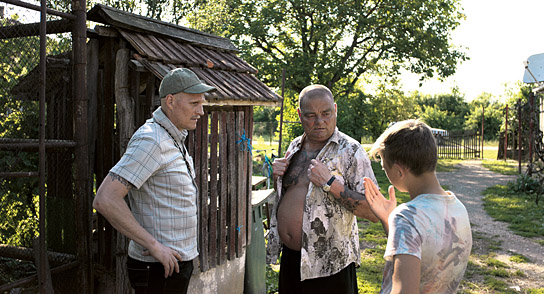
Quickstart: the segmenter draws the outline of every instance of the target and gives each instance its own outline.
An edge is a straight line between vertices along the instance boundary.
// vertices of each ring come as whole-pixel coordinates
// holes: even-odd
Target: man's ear
[[[302,120],[301,117],[301,113],[300,108],[297,108],[297,113],[298,115],[300,120]]]
[[[167,96],[162,99],[165,99],[165,105],[168,109],[172,109],[174,100],[174,96],[172,94],[168,94]]]

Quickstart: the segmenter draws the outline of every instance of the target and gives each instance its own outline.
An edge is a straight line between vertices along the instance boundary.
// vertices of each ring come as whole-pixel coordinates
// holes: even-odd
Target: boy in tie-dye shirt
[[[395,124],[380,136],[370,151],[370,155],[381,158],[381,164],[392,184],[389,188],[389,201],[385,198],[371,180],[365,179],[366,198],[372,210],[380,220],[388,236],[387,246],[384,256],[386,260],[383,278],[381,293],[455,293],[466,269],[472,245],[472,238],[468,215],[465,207],[452,192],[442,190],[435,173],[437,158],[437,147],[430,129],[424,122],[416,120],[408,120]],[[396,207],[395,188],[400,191],[409,193],[411,200]]]

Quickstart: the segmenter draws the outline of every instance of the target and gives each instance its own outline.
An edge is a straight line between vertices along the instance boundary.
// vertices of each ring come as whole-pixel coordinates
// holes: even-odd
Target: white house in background
[[[523,80],[524,83],[532,83],[536,84],[534,89],[532,90],[539,101],[540,108],[539,119],[539,128],[544,134],[544,53],[531,55],[524,63],[525,69]]]

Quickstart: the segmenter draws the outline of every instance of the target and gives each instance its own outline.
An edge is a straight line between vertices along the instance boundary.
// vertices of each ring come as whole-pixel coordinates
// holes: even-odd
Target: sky
[[[459,87],[461,93],[465,93],[465,99],[469,101],[475,98],[483,92],[488,92],[498,98],[504,93],[505,83],[512,84],[518,81],[522,81],[525,69],[523,63],[530,56],[544,52],[544,0],[495,0],[460,0],[466,18],[452,34],[452,43],[457,46],[468,47],[464,50],[471,59],[459,64],[455,74],[442,82],[435,79],[424,82],[422,87],[418,86],[418,77],[411,74],[403,74],[401,78],[404,92],[410,92],[416,90],[426,94],[451,93],[451,88],[455,86]]]

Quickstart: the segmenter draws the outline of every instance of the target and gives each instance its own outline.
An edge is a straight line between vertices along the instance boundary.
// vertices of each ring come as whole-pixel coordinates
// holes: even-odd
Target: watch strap
[[[334,174],[328,181],[326,184],[326,185],[331,186],[335,179],[335,178]]]

